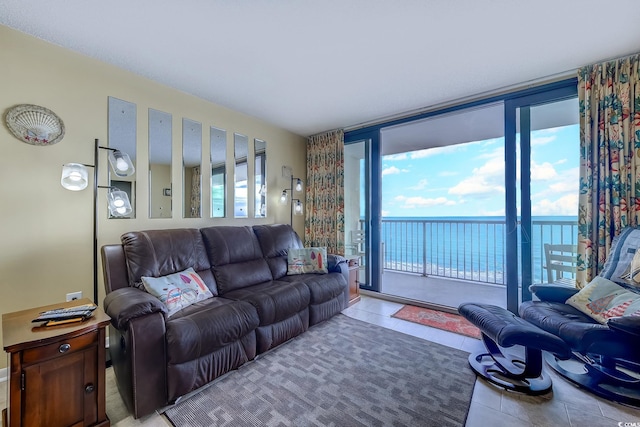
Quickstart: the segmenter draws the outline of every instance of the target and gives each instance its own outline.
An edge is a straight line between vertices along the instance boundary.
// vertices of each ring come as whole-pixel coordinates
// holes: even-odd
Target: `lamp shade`
[[[293,206],[294,215],[302,215],[303,213],[303,205],[301,201],[300,200],[296,200]]]
[[[121,190],[115,188],[107,193],[108,205],[110,214],[115,217],[124,217],[132,213],[132,207],[129,200],[127,193]]]
[[[295,187],[295,191],[300,192],[303,190],[303,183],[301,179],[299,178],[297,178],[297,179],[294,189]]]
[[[61,185],[66,189],[73,191],[79,191],[85,189],[88,185],[88,172],[87,167],[82,164],[76,163],[68,163],[63,166],[61,180]]]
[[[281,204],[286,204],[288,200],[288,195],[286,190],[283,190],[279,200]]]
[[[118,150],[110,151],[108,158],[114,172],[117,176],[124,177],[133,175],[135,173],[135,169],[129,155],[125,153]]]

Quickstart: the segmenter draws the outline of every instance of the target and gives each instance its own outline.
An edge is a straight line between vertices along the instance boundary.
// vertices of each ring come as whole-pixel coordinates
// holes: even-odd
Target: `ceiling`
[[[361,124],[400,115],[474,96],[560,76],[571,76],[580,66],[640,52],[640,11],[635,0],[622,0],[612,3],[595,0],[540,0],[534,1],[494,0],[357,0],[207,1],[187,0],[171,2],[114,0],[108,1],[67,0],[63,2],[32,0],[1,0],[0,23],[7,26],[133,72],[179,90],[244,113],[305,136],[336,128],[354,128]],[[606,22],[597,28],[597,21],[606,16]]]

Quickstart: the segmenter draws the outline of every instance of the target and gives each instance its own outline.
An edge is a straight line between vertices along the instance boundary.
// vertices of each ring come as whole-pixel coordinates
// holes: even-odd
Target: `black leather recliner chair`
[[[604,398],[640,407],[640,316],[611,317],[606,324],[601,324],[564,302],[578,291],[578,289],[557,285],[544,285],[533,285],[529,288],[541,301],[530,301],[522,303],[519,309],[520,318],[560,338],[568,344],[573,353],[573,358],[564,361],[550,353],[545,353],[546,362],[562,376]]]

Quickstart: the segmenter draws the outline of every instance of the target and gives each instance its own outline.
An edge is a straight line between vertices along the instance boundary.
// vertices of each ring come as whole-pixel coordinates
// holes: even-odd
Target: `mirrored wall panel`
[[[137,113],[136,104],[118,99],[113,97],[108,97],[108,147],[119,150],[124,153],[128,154],[137,171],[136,159]],[[117,188],[127,193],[133,210],[126,218],[135,218],[136,212],[136,173],[130,176],[122,177],[116,175],[113,170],[109,166],[109,186]],[[106,160],[100,163],[100,166],[107,164]],[[110,218],[116,218],[111,215]]]
[[[234,218],[248,218],[248,200],[247,196],[248,170],[247,164],[248,152],[248,137],[240,134],[234,133],[234,150],[235,168],[234,191]]]
[[[262,218],[266,217],[267,213],[266,196],[267,192],[266,185],[266,142],[258,139],[254,139],[254,157],[255,197],[255,218]]]
[[[216,218],[221,218],[226,216],[226,157],[227,154],[226,131],[215,127],[210,127],[210,151],[211,173],[211,217]]]
[[[149,109],[149,202],[150,211],[149,214],[150,218],[172,218],[172,191],[171,172],[172,150],[172,115],[167,113],[152,109]]]
[[[183,182],[183,193],[184,197],[183,204],[183,218],[201,218],[201,202],[202,198],[201,194],[202,180],[201,166],[202,150],[202,128],[201,123],[189,119],[183,118],[182,123],[182,136],[183,148],[182,152]]]

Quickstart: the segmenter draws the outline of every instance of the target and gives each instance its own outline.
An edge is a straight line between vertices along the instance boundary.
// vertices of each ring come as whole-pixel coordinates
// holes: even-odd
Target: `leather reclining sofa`
[[[177,401],[181,397],[305,331],[310,327],[339,313],[348,306],[348,269],[344,257],[327,255],[328,274],[287,275],[287,254],[289,248],[303,248],[301,239],[288,224],[250,226],[217,226],[199,229],[177,229],[130,232],[121,236],[122,244],[103,246],[101,251],[106,292],[104,303],[105,310],[112,319],[109,332],[110,354],[119,391],[129,410],[136,419]],[[158,299],[145,291],[141,283],[141,276],[160,277],[182,271],[190,267],[195,270],[215,297],[189,305],[168,318],[166,306]]]

